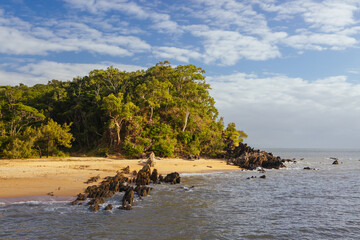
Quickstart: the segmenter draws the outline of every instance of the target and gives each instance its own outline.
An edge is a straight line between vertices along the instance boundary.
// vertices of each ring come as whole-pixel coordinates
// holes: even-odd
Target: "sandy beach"
[[[123,168],[129,166],[131,172],[134,170],[138,171],[142,168],[146,159],[122,159],[110,158],[88,157],[69,157],[65,158],[33,159],[26,159],[10,160],[4,159],[0,160],[0,198],[7,198],[37,196],[42,196],[52,194],[55,196],[74,196],[83,191],[90,184],[84,184],[89,178],[99,175],[101,179],[97,182],[100,182],[105,176],[113,176]],[[160,174],[164,175],[176,171],[180,173],[198,173],[236,170],[240,170],[237,166],[227,165],[225,160],[212,159],[187,160],[175,158],[168,158],[166,159],[156,160],[154,168],[156,168]]]

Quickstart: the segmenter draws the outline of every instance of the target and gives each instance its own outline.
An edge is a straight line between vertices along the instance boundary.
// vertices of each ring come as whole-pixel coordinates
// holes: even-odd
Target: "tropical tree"
[[[110,128],[115,128],[117,140],[116,138],[116,145],[120,145],[121,141],[121,139],[120,132],[124,123],[132,118],[138,110],[138,108],[133,102],[123,103],[123,96],[120,92],[116,97],[113,93],[103,98],[103,108],[111,119]]]

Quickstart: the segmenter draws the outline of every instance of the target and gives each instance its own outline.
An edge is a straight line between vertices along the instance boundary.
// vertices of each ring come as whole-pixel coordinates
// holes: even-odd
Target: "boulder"
[[[265,179],[267,177],[265,175],[261,175],[259,178]]]
[[[104,210],[108,210],[109,211],[113,209],[113,208],[112,204],[108,204],[105,208]]]
[[[138,186],[135,188],[135,192],[139,195],[137,196],[144,197],[145,197],[150,194],[151,188],[146,186]]]
[[[119,209],[124,210],[131,210],[132,208],[132,206],[128,204],[124,205],[126,206],[120,206]]]
[[[99,205],[97,204],[93,204],[95,205],[92,205],[88,208],[92,211],[95,212],[99,211]]]
[[[154,169],[152,172],[151,177],[150,175],[150,180],[154,183],[158,183],[158,174],[157,169]]]
[[[179,173],[175,172],[168,174],[164,179],[163,181],[167,183],[175,184],[180,183],[180,178],[181,180]]]
[[[136,180],[136,185],[148,185],[150,183],[150,179],[151,173],[150,166],[148,165],[146,165],[138,172]]]
[[[331,164],[335,165],[339,164],[338,160],[336,160]]]
[[[88,204],[89,205],[96,205],[105,203],[105,198],[101,197],[97,197],[99,198],[94,198],[89,201]]]
[[[125,193],[122,200],[122,206],[125,207],[128,203],[131,207],[133,204],[134,194],[134,190],[131,188],[129,188]]]

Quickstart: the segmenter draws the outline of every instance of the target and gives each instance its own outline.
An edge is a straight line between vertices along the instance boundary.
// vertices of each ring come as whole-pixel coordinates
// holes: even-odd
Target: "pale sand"
[[[91,177],[100,175],[101,179],[97,182],[100,182],[105,176],[113,176],[124,167],[130,166],[130,171],[136,170],[137,171],[142,168],[146,159],[138,159],[134,160],[105,158],[83,157],[80,158],[72,157],[66,158],[13,160],[0,160],[0,198],[6,198],[36,196],[44,196],[51,192],[56,196],[75,196],[79,193],[84,191],[87,186],[92,185],[97,183],[87,184],[84,183]],[[240,170],[237,166],[227,165],[225,160],[211,159],[201,159],[193,161],[187,160],[170,158],[172,159],[164,159],[156,160],[155,167],[161,175],[165,175],[175,171],[180,173],[192,173],[219,172],[233,170]],[[130,174],[129,176],[134,177]]]

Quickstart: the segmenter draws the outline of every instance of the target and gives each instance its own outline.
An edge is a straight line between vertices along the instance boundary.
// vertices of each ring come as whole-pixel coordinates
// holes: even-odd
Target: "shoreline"
[[[0,202],[13,199],[31,199],[39,197],[51,198],[55,199],[59,197],[69,198],[74,197],[79,193],[84,191],[87,186],[98,184],[107,176],[114,176],[116,172],[128,166],[130,167],[130,174],[126,175],[131,178],[134,170],[139,171],[143,166],[147,159],[124,159],[93,157],[65,157],[67,158],[31,159],[18,159],[14,160],[4,159],[0,159]],[[163,158],[155,161],[155,165],[152,169],[156,168],[160,174],[165,175],[172,172],[185,173],[206,173],[232,171],[242,170],[237,166],[226,164],[226,160],[220,159],[206,159],[188,160],[177,158]],[[85,182],[91,177],[97,176],[98,174],[101,178],[95,183],[86,184]]]

